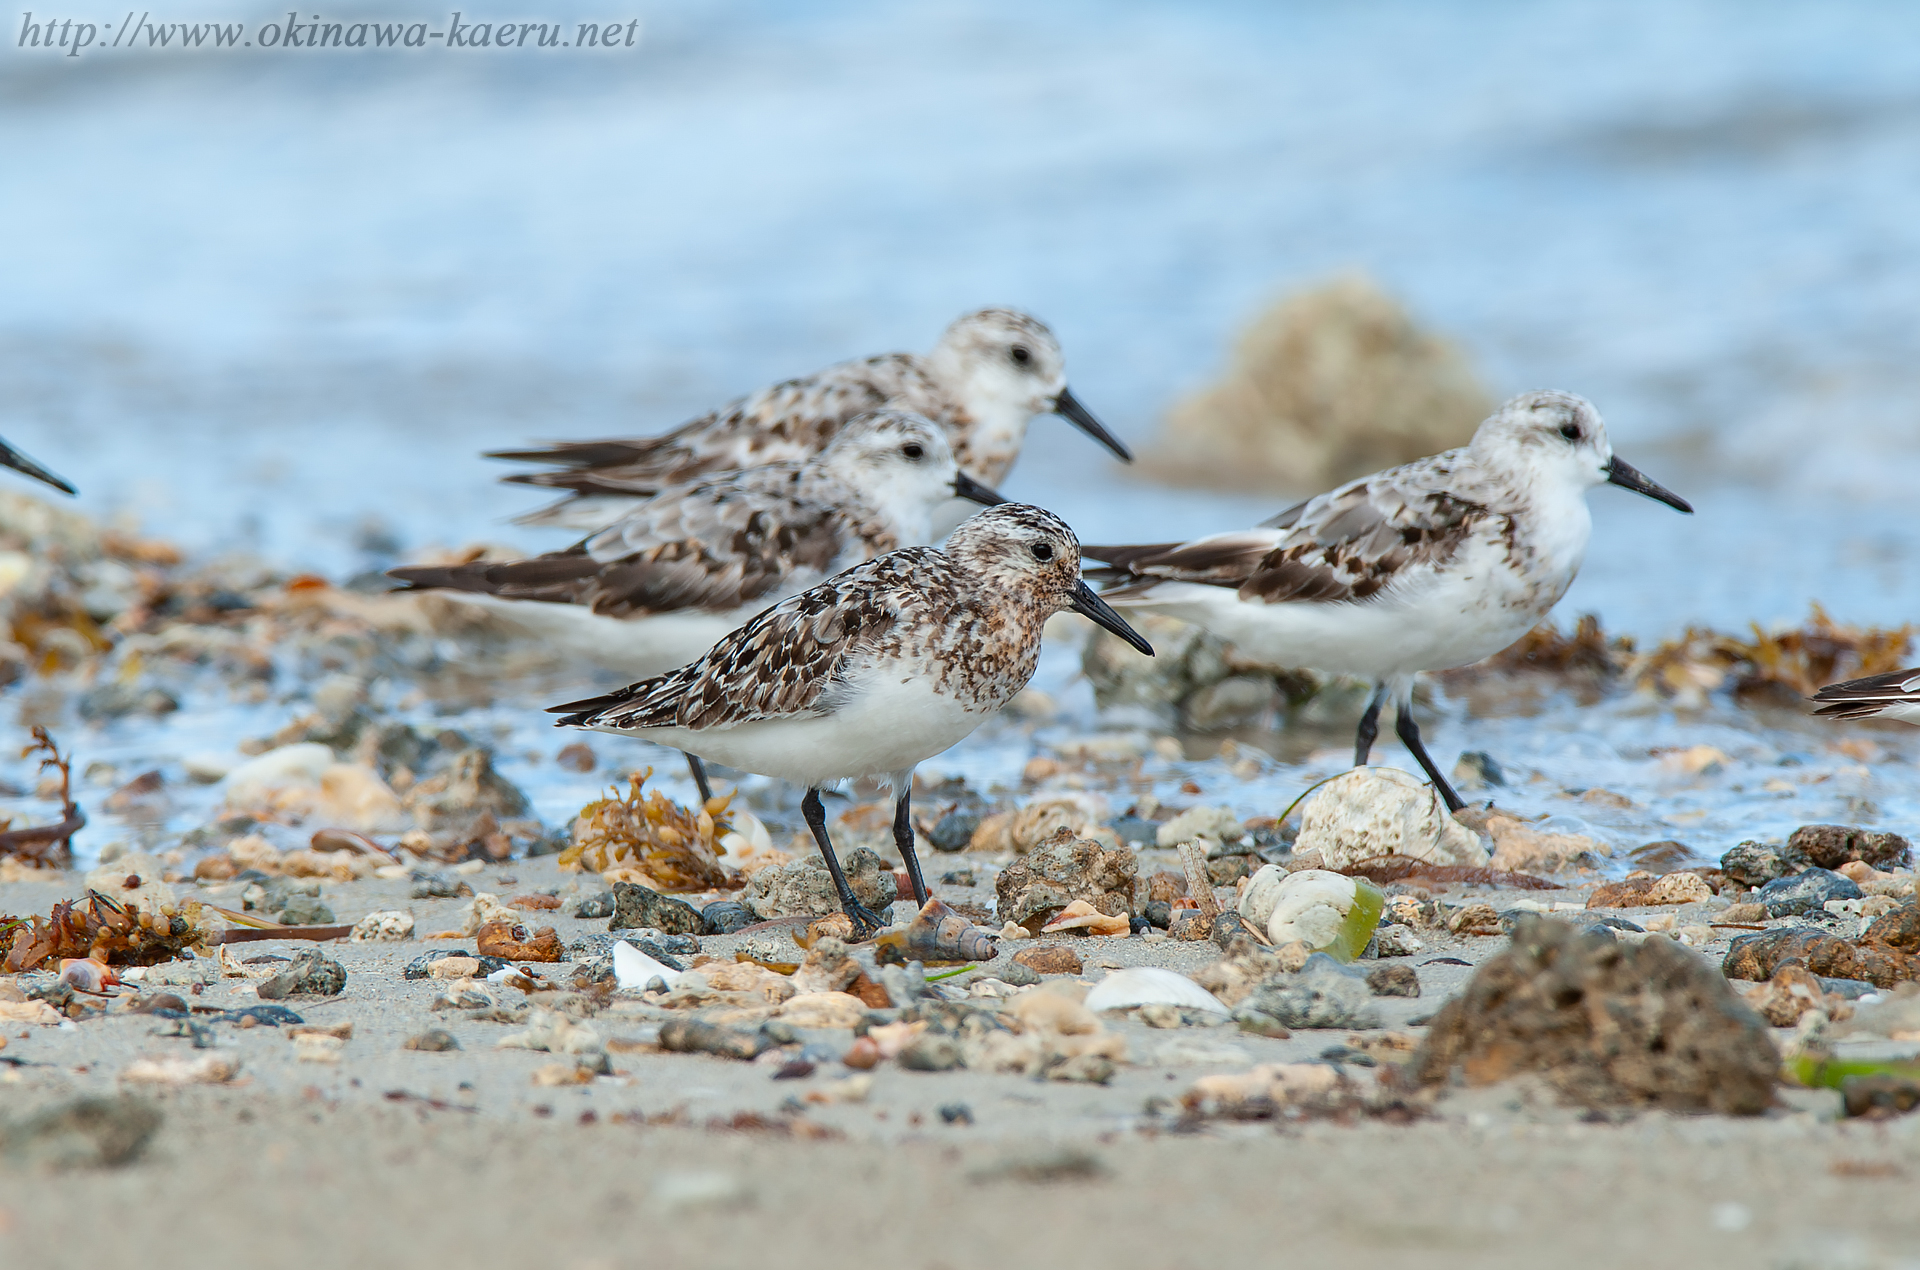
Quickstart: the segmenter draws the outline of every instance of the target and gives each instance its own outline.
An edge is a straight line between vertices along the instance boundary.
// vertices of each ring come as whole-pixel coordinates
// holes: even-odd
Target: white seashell
[[[1281,886],[1290,874],[1278,865],[1266,864],[1255,871],[1238,900],[1237,909],[1244,921],[1255,929],[1264,931],[1269,921]]]
[[[1090,990],[1084,1003],[1087,1009],[1094,1011],[1128,1008],[1153,1003],[1160,1003],[1227,1014],[1228,1008],[1209,992],[1190,979],[1175,972],[1157,967],[1131,967],[1112,972]]]
[[[1338,937],[1343,921],[1353,905],[1356,889],[1352,878],[1326,870],[1308,869],[1289,874],[1277,890],[1268,922],[1268,936],[1276,947],[1298,940],[1305,941],[1310,948],[1324,948]]]
[[[1312,795],[1302,809],[1302,826],[1293,846],[1296,853],[1317,848],[1329,869],[1341,869],[1368,859],[1397,854],[1440,864],[1485,866],[1490,859],[1477,834],[1454,819],[1431,787],[1397,768],[1356,768],[1331,780]]]
[[[652,978],[659,977],[672,989],[682,973],[674,971],[642,952],[631,944],[623,940],[614,945],[612,953],[617,984],[621,989],[644,990]]]

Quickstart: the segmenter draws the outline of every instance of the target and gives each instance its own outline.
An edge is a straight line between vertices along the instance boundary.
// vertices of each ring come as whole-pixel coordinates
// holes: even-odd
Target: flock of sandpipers
[[[1124,461],[1132,456],[1068,390],[1060,346],[1048,327],[1024,313],[988,308],[953,322],[931,353],[871,356],[761,389],[655,438],[564,443],[492,456],[547,466],[508,480],[567,492],[523,521],[585,532],[569,549],[515,562],[394,569],[394,578],[492,608],[563,651],[640,677],[621,691],[553,707],[563,725],[642,737],[684,752],[704,798],[712,796],[702,759],[804,786],[803,812],[858,935],[882,925],[849,888],[829,838],[819,791],[847,778],[886,777],[896,800],[894,835],[920,905],[931,898],[915,854],[910,802],[913,769],[970,734],[1031,680],[1045,621],[1062,610],[1083,614],[1149,656],[1153,651],[1116,610],[1165,614],[1196,623],[1267,663],[1364,676],[1378,685],[1359,724],[1355,764],[1367,762],[1383,705],[1393,702],[1397,733],[1452,810],[1464,805],[1426,752],[1409,705],[1416,673],[1467,665],[1504,649],[1542,620],[1577,575],[1591,532],[1586,490],[1610,482],[1690,513],[1691,506],[1614,455],[1598,411],[1580,396],[1548,390],[1519,395],[1482,423],[1467,446],[1379,472],[1300,503],[1255,527],[1154,545],[1083,546],[1058,516],[996,495],[1035,416],[1060,414]],[[1822,688],[1820,714],[1920,720],[1920,671],[1909,670]],[[0,442],[0,462],[71,494],[67,483]]]

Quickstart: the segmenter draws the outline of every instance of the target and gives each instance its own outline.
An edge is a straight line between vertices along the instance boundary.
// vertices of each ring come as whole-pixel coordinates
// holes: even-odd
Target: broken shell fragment
[[[119,977],[113,969],[102,962],[89,958],[61,960],[60,980],[84,992],[103,993],[107,987],[119,981]]]
[[[970,923],[938,898],[929,900],[907,926],[886,929],[874,938],[875,959],[877,963],[920,961],[924,963],[992,960],[997,954],[994,934]]]
[[[1085,900],[1075,900],[1063,908],[1052,922],[1042,928],[1042,933],[1056,933],[1064,931],[1077,931],[1093,935],[1126,935],[1131,927],[1127,916],[1113,916],[1101,913]]]
[[[655,977],[659,978],[670,988],[676,984],[681,972],[674,971],[624,940],[613,945],[612,955],[617,985],[624,990],[643,990]]]
[[[1086,1008],[1095,1012],[1156,1004],[1197,1009],[1225,1015],[1229,1009],[1211,993],[1184,975],[1160,967],[1131,967],[1112,972],[1090,990],[1084,1003]]]

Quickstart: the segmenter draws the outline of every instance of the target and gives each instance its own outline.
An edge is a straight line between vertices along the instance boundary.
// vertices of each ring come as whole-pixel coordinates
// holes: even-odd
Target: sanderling
[[[30,476],[69,495],[74,495],[78,492],[67,482],[16,450],[3,441],[0,441],[0,464]]]
[[[489,457],[555,465],[556,470],[508,476],[507,481],[572,491],[568,497],[519,518],[520,522],[590,531],[599,528],[661,488],[770,462],[803,459],[821,450],[851,418],[886,405],[922,414],[944,427],[962,471],[991,486],[1003,480],[1019,454],[1030,418],[1050,412],[1062,415],[1127,462],[1133,456],[1068,390],[1060,345],[1044,323],[1016,311],[990,307],[955,320],[929,355],[894,353],[846,363],[758,390],[658,437],[555,444],[546,448],[490,452]],[[962,508],[948,507],[944,530],[968,513]]]
[[[1823,704],[1815,715],[1845,719],[1885,718],[1920,725],[1920,668],[1912,668],[1831,684],[1819,689],[1810,699]]]
[[[439,590],[458,600],[487,607],[554,652],[645,678],[687,664],[756,613],[861,561],[933,540],[931,517],[955,495],[981,506],[1005,501],[960,471],[942,429],[919,415],[884,409],[853,420],[818,454],[665,491],[567,550],[521,561],[399,568],[388,573],[414,590]],[[706,774],[696,761],[690,766],[703,798],[712,796]]]
[[[862,563],[760,614],[690,664],[611,694],[554,707],[561,725],[634,735],[740,769],[805,785],[803,813],[831,874],[843,908],[863,937],[882,923],[854,897],[833,851],[818,791],[841,780],[884,775],[897,799],[893,831],[919,905],[930,898],[914,849],[909,810],[913,769],[970,734],[1028,683],[1035,669],[1044,623],[1062,609],[1080,612],[1150,655],[1152,649],[1079,578],[1080,548],[1070,528],[1052,513],[1026,504],[1004,504],[979,513],[958,527],[943,548],[911,547]]]
[[[1396,704],[1396,731],[1452,810],[1464,805],[1426,753],[1409,706],[1414,673],[1468,665],[1509,645],[1538,623],[1567,590],[1580,566],[1592,529],[1584,491],[1603,482],[1619,485],[1691,513],[1690,505],[1614,456],[1598,411],[1578,395],[1546,391],[1516,396],[1480,425],[1470,445],[1374,474],[1298,504],[1257,527],[1182,543],[1084,548],[1084,554],[1109,566],[1095,574],[1113,604],[1191,620],[1266,662],[1371,677],[1377,685],[1358,727],[1356,766],[1367,762],[1384,701]]]

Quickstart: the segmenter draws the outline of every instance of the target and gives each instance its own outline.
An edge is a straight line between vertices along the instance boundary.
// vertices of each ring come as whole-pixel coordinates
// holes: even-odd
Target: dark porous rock
[[[441,898],[457,898],[464,892],[472,892],[458,876],[444,872],[416,872],[411,875],[412,884],[409,898],[418,899]]]
[[[622,940],[610,934],[589,933],[577,937],[566,945],[566,952],[569,959],[578,962],[590,961],[603,957],[611,956],[614,945]]]
[[[1799,827],[1789,838],[1784,853],[1789,862],[1802,861],[1822,869],[1836,869],[1845,862],[1860,861],[1880,869],[1910,865],[1913,859],[1909,841],[1901,835],[1855,827],[1819,824]]]
[[[615,909],[615,896],[610,890],[579,898],[571,915],[578,919],[586,920],[605,919],[613,916]]]
[[[951,1070],[963,1065],[961,1046],[954,1036],[928,1030],[915,1037],[900,1051],[897,1062],[906,1070],[935,1072]]]
[[[1814,927],[1783,928],[1742,936],[1733,941],[1721,967],[1726,978],[1764,982],[1783,966],[1799,965],[1820,978],[1863,980],[1883,989],[1920,976],[1920,957],[1871,937],[1879,923],[1897,914],[1889,913],[1867,929],[1867,934],[1856,944]]]
[[[684,901],[665,896],[647,887],[632,883],[616,882],[613,888],[615,907],[610,922],[609,930],[650,927],[669,934],[699,934],[704,928],[704,920],[700,912]]]
[[[295,895],[289,899],[279,912],[277,920],[285,925],[333,925],[337,920],[333,911],[327,904],[315,896]]]
[[[444,1052],[456,1050],[461,1048],[456,1038],[449,1032],[443,1029],[431,1029],[408,1038],[401,1047],[406,1050],[424,1052]]]
[[[1211,939],[1223,951],[1230,947],[1235,938],[1250,938],[1248,925],[1236,910],[1226,910],[1217,915],[1212,926]],[[1172,913],[1170,906],[1166,906],[1167,923],[1161,926],[1170,925]],[[1151,923],[1154,903],[1147,905],[1149,912],[1147,920]]]
[[[1231,854],[1207,860],[1206,867],[1209,880],[1214,886],[1231,886],[1241,878],[1251,875],[1256,859],[1249,854]]]
[[[1857,884],[1843,875],[1824,868],[1810,868],[1801,873],[1769,882],[1754,895],[1753,900],[1763,906],[1771,919],[1821,911],[1827,901],[1862,898],[1863,893]]]
[[[84,1096],[52,1105],[11,1124],[0,1125],[0,1153],[15,1164],[46,1170],[119,1167],[136,1159],[162,1123],[162,1113],[147,1101],[125,1096]]]
[[[1370,991],[1377,996],[1416,998],[1420,996],[1420,984],[1414,967],[1402,962],[1387,962],[1376,966],[1367,972],[1365,981]]]
[[[997,969],[996,976],[1003,982],[1016,987],[1029,986],[1041,982],[1041,974],[1017,960],[1010,959],[1007,964]]]
[[[1061,830],[1006,868],[996,880],[997,915],[1036,932],[1074,900],[1086,900],[1096,911],[1109,916],[1130,916],[1137,867],[1134,853],[1126,847],[1110,850],[1093,840],[1077,838],[1068,830]]]
[[[1151,900],[1144,906],[1143,915],[1152,927],[1164,930],[1170,928],[1172,919],[1172,907],[1170,902],[1163,900]],[[1244,927],[1236,912],[1235,921],[1238,926]]]
[[[701,910],[704,935],[730,935],[750,925],[757,924],[760,919],[740,902],[732,900],[720,900],[709,904]]]
[[[1527,1073],[1538,1073],[1572,1102],[1596,1108],[1628,1106],[1757,1116],[1771,1106],[1780,1060],[1765,1021],[1737,997],[1725,979],[1695,953],[1668,939],[1629,944],[1588,935],[1563,922],[1535,917],[1519,925],[1508,948],[1481,965],[1462,993],[1442,1006],[1410,1067],[1424,1085],[1445,1085],[1459,1074],[1472,1084],[1486,1084]]]
[[[287,1008],[274,1005],[256,1005],[223,1012],[209,1017],[243,1028],[262,1026],[296,1026],[305,1023],[302,1016]]]
[[[1920,1104],[1920,1083],[1912,1079],[1889,1074],[1863,1074],[1844,1077],[1840,1087],[1847,1116],[1858,1118],[1885,1119],[1907,1114]]]
[[[334,996],[342,992],[347,982],[347,972],[341,964],[317,950],[300,953],[286,970],[260,983],[257,988],[258,997],[267,1000],[277,1000],[297,995]]]
[[[1278,975],[1262,984],[1242,1003],[1245,1008],[1271,1018],[1287,1029],[1346,1028],[1363,1030],[1380,1027],[1380,1017],[1365,977],[1323,953],[1314,953],[1298,973]]]
[[[1732,848],[1721,857],[1720,868],[1732,880],[1749,887],[1761,887],[1787,874],[1791,870],[1778,850],[1757,842],[1745,841]]]
[[[1862,943],[1880,944],[1906,954],[1920,954],[1920,908],[1910,901],[1876,918],[1861,935]]]
[[[1082,974],[1083,964],[1079,954],[1072,949],[1060,944],[1043,944],[1025,948],[1014,955],[1012,961],[1041,975]]]
[[[985,817],[973,812],[956,810],[947,813],[936,822],[928,838],[936,850],[944,852],[960,852],[966,850],[971,841],[974,832]]]
[[[475,956],[470,950],[456,948],[433,950],[420,956],[408,963],[403,972],[404,978],[408,980],[422,980],[430,977],[429,967],[435,962],[450,956],[469,957]]]

